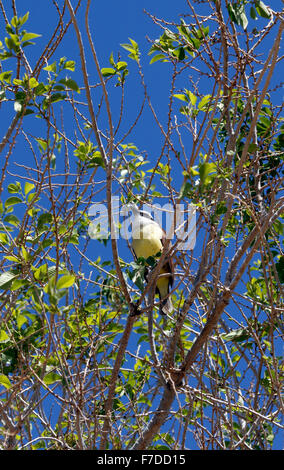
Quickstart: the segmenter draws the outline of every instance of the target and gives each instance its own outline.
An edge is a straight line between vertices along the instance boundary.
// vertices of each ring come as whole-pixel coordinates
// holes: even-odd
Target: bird
[[[166,233],[147,211],[139,210],[136,204],[130,203],[125,206],[127,209],[132,211],[132,248],[136,259],[142,257],[146,259],[150,257],[154,257],[162,252],[166,239]],[[160,270],[156,285],[156,292],[159,296],[160,302],[160,306],[159,310],[161,315],[165,315],[169,314],[174,310],[169,292],[174,282],[174,269],[172,257],[170,256],[165,258],[164,262]],[[146,282],[148,275],[147,270],[145,274]]]

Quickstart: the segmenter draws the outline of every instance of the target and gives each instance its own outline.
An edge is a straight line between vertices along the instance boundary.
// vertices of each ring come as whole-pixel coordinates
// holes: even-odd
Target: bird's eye
[[[143,211],[140,211],[140,215],[143,217],[147,218],[151,220],[154,220],[151,214],[147,212]]]

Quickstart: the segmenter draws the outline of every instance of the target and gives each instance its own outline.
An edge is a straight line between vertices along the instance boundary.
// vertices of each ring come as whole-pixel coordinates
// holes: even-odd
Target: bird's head
[[[132,203],[130,203],[123,206],[123,212],[127,212],[132,211],[133,216],[135,217],[140,216],[148,219],[153,220],[153,219],[152,215],[148,212],[147,211],[139,210],[136,204]]]

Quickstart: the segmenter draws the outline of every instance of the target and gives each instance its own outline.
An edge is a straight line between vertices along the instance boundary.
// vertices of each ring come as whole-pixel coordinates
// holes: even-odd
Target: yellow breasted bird
[[[162,252],[166,237],[166,233],[152,217],[151,214],[145,211],[139,210],[135,204],[127,204],[126,207],[132,211],[132,247],[136,258],[142,257],[146,259],[151,256],[155,256],[160,252]],[[173,311],[173,307],[169,292],[170,288],[173,284],[174,280],[174,269],[171,257],[166,258],[159,273],[156,286],[156,292],[159,296],[160,300],[160,314],[169,314]]]

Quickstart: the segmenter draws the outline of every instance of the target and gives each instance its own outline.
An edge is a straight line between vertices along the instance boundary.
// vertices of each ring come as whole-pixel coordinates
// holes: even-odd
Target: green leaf
[[[221,202],[217,204],[216,210],[215,214],[217,215],[221,215],[226,213],[227,211],[227,209],[225,201],[221,201]]]
[[[67,70],[74,71],[75,71],[75,61],[69,60],[71,61],[67,61],[64,63],[64,67],[63,68]]]
[[[173,96],[180,100],[187,102],[188,102],[188,99],[186,95],[184,94],[174,94]]]
[[[201,111],[206,111],[207,109],[207,105],[211,98],[211,95],[205,95],[201,100],[198,105],[198,109],[203,110]]]
[[[109,61],[112,66],[115,66],[115,60],[114,62],[113,52],[111,52],[110,56]]]
[[[24,103],[26,102],[26,93],[27,92],[19,90],[21,91],[17,91],[15,95],[15,99],[19,102],[23,104]],[[23,81],[19,81],[22,85],[23,85]]]
[[[8,261],[11,261],[19,263],[20,259],[15,256],[8,255],[3,258],[10,260]]]
[[[12,26],[9,24],[6,25],[6,30],[8,34],[13,34],[13,30],[14,31]]]
[[[7,215],[4,219],[5,222],[15,226],[16,227],[18,226],[20,222],[18,218],[14,215],[12,214],[8,214],[10,215]]]
[[[207,37],[209,33],[209,26],[205,27],[201,27],[202,30],[205,37]]]
[[[12,196],[8,198],[5,202],[5,207],[10,207],[8,206],[14,205],[20,203],[22,203],[22,199],[16,196]]]
[[[34,45],[34,43],[30,41],[26,41],[21,44],[22,48],[26,47],[30,45]]]
[[[5,343],[9,341],[9,337],[5,331],[6,330],[0,330],[0,343]]]
[[[192,93],[191,91],[187,90],[186,89],[186,93],[189,98],[190,101],[193,106],[195,105],[197,100],[197,96]],[[209,94],[208,96],[210,96]]]
[[[42,83],[39,83],[37,87],[35,87],[34,92],[37,96],[41,95],[47,91],[47,90],[46,86]]]
[[[57,289],[61,289],[70,287],[74,284],[76,277],[73,275],[65,275],[60,278],[57,283],[56,286]]]
[[[15,182],[17,183],[15,184],[12,183],[8,185],[8,192],[11,193],[17,193],[21,192],[21,184],[19,182]]]
[[[27,280],[23,279],[15,279],[12,283],[11,288],[10,286],[11,291],[13,291],[17,290],[22,287],[27,285],[30,283]]]
[[[256,7],[256,9],[260,16],[266,18],[270,18],[271,14],[266,5],[261,1],[257,1],[255,5]]]
[[[15,28],[18,26],[19,22],[18,17],[16,16],[14,16],[11,21],[11,25]]]
[[[133,39],[129,38],[130,42],[130,44],[125,43],[120,45],[126,50],[130,52],[131,53],[127,56],[129,57],[136,61],[138,64],[140,54],[138,45]]]
[[[34,110],[27,108],[26,109],[24,113],[24,116],[31,115],[29,114],[34,114]]]
[[[278,235],[279,237],[284,234],[284,226],[282,222],[278,219],[276,219],[274,223],[272,225],[273,228]]]
[[[80,93],[80,89],[77,83],[72,79],[68,78],[64,78],[59,81],[59,83],[65,84],[64,85],[72,90],[77,92]]]
[[[253,153],[256,152],[257,148],[258,150],[258,145],[254,143],[250,143],[252,144],[249,144],[248,151],[249,153]]]
[[[120,71],[124,70],[127,66],[128,65],[127,62],[119,61],[118,63],[117,61],[116,67],[118,71]]]
[[[165,56],[164,54],[160,53],[161,54],[157,54],[150,60],[150,64],[152,64],[160,60],[164,62],[167,62],[168,61]]]
[[[0,276],[0,288],[2,289],[6,289],[11,281],[17,277],[18,275],[13,273],[9,271],[5,272],[3,272]]]
[[[31,190],[33,190],[35,187],[35,185],[31,183],[27,182],[25,184],[24,191],[26,196]]]
[[[39,84],[35,78],[33,77],[32,76],[29,80],[29,88],[31,89],[36,88]]]
[[[179,196],[180,198],[184,198],[190,196],[192,192],[192,186],[190,182],[186,181],[185,182],[182,186],[180,190]]]
[[[241,342],[246,340],[251,337],[250,336],[247,329],[245,328],[239,328],[237,329],[232,331],[226,334],[223,334],[222,337],[225,341],[230,341]]]
[[[44,264],[39,267],[39,269],[38,267],[34,273],[34,278],[37,280],[43,281],[44,280],[47,278],[48,269],[47,264]]]
[[[26,316],[19,313],[18,312],[16,319],[18,328],[20,329],[27,321],[27,320]]]
[[[181,34],[185,37],[186,37],[187,41],[190,37],[190,31],[188,27],[187,27],[185,22],[182,18],[181,20],[181,25],[177,27],[177,28]]]
[[[62,85],[55,85],[53,89],[53,90],[60,91],[64,91],[65,89],[66,88]]]
[[[62,379],[62,377],[58,374],[54,372],[50,372],[45,375],[43,380],[46,385],[50,385],[58,381],[61,381]]]
[[[32,33],[26,33],[22,36],[21,40],[22,42],[26,41],[30,41],[30,40],[41,36],[40,34]]]
[[[29,255],[27,251],[23,245],[21,248],[22,256],[25,261],[28,261],[29,257]]]
[[[197,37],[192,37],[192,35],[189,39],[195,49],[198,50],[200,48],[201,44],[200,38],[199,40]]]
[[[99,166],[103,168],[105,168],[105,164],[102,156],[100,152],[98,151],[96,151],[91,158],[89,163],[88,164],[88,168],[93,168],[91,167]]]
[[[50,224],[52,221],[52,214],[50,213],[44,213],[39,216],[37,224],[37,228],[40,230],[45,229],[45,224]]]
[[[22,80],[18,79],[14,79],[13,82],[14,85],[21,86],[23,82]]]
[[[40,151],[41,151],[45,152],[47,148],[47,141],[41,138],[35,138],[35,139],[39,145],[39,147]]]
[[[177,49],[174,54],[178,59],[178,60],[182,60],[181,61],[185,59],[185,51],[183,47],[181,47]]]
[[[200,180],[203,184],[207,182],[208,181],[206,181],[209,175],[213,173],[216,173],[216,167],[215,163],[214,163],[205,162],[200,164],[199,169]]]
[[[240,3],[229,3],[228,6],[228,11],[229,15],[233,22],[240,26],[242,26],[244,30],[247,28],[248,22],[245,11],[244,5]]]
[[[246,30],[248,25],[248,20],[244,10],[243,11],[240,15],[240,23],[244,30]]]
[[[0,243],[3,244],[9,244],[9,239],[6,233],[0,233]]]
[[[102,75],[105,77],[111,76],[116,74],[116,70],[112,68],[102,68],[101,71]]]
[[[252,19],[256,19],[257,17],[256,11],[252,6],[250,9],[250,15]]]
[[[0,74],[0,80],[1,82],[5,81],[10,84],[11,83],[11,79],[12,71],[5,71]]]
[[[10,37],[5,37],[5,43],[8,49],[12,50],[16,53],[20,52],[19,51],[19,45],[18,36],[13,34],[10,34]]]
[[[145,266],[146,262],[144,258],[139,258],[137,261],[141,262],[144,265],[139,264],[135,262],[131,262],[129,266],[133,267],[133,271],[128,271],[129,277],[141,291],[143,291],[144,283],[144,276],[146,267]]]
[[[23,25],[25,24],[29,17],[29,12],[27,12],[24,16],[20,18],[20,24]]]
[[[4,386],[7,390],[8,389],[11,387],[11,383],[8,377],[5,375],[1,373],[0,376],[0,385]]]
[[[276,267],[280,282],[283,283],[284,283],[284,256],[281,256],[278,262],[276,263]]]
[[[35,197],[35,193],[34,192],[29,194],[28,193],[27,201],[29,204],[32,200],[34,204],[36,202],[40,199]]]
[[[66,97],[67,96],[61,93],[55,93],[50,97],[49,102],[50,103],[54,103],[65,99]]]
[[[45,67],[44,70],[52,72],[56,74],[57,70],[57,66],[56,62],[53,63]]]

